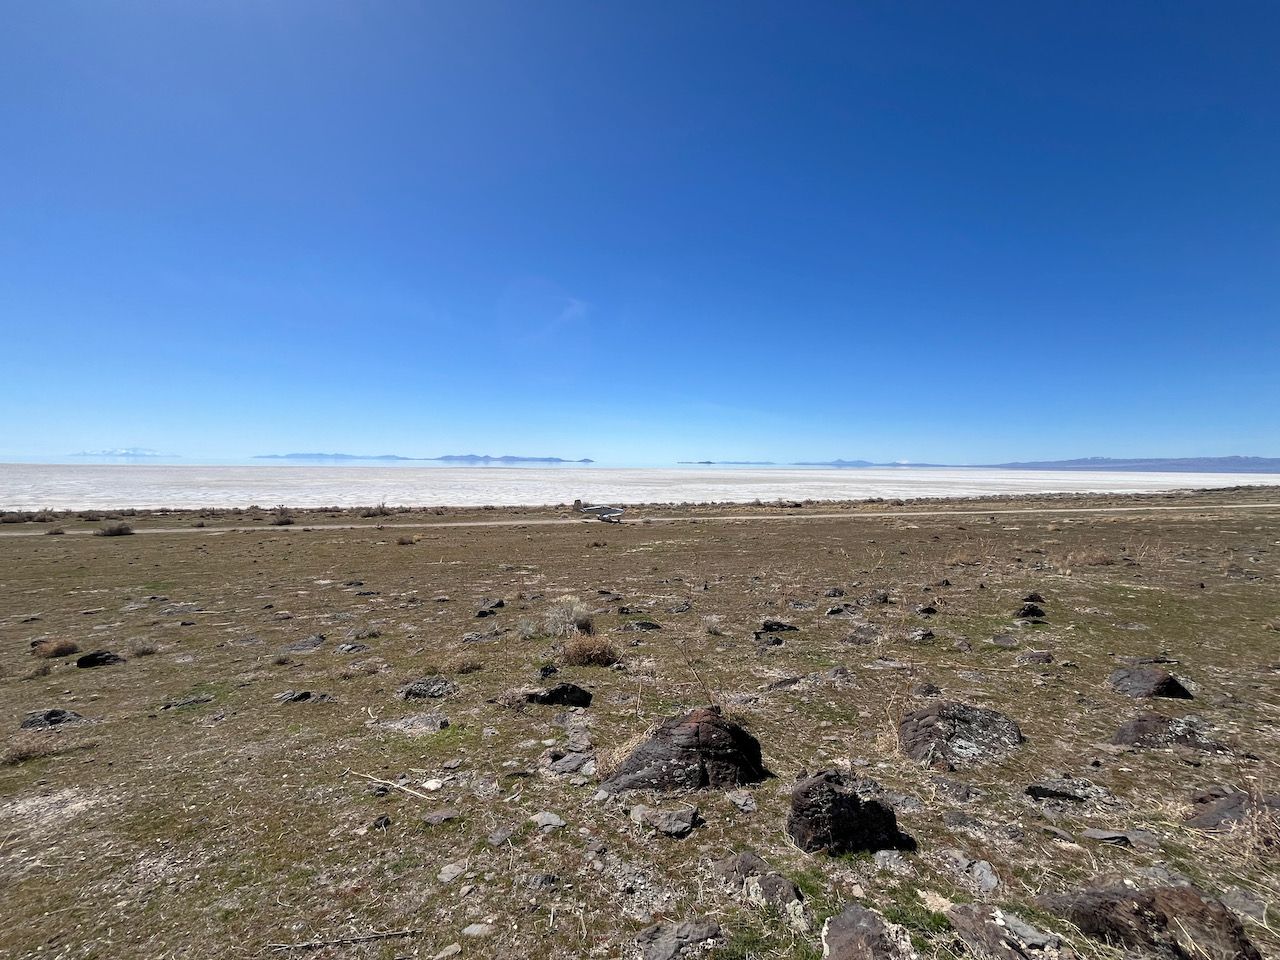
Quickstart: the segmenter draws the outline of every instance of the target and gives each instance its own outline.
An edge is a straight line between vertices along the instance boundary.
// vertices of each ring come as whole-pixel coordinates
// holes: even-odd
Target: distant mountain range
[[[170,456],[148,448],[132,447],[128,448],[118,448],[94,451],[82,451],[71,456],[78,457],[113,458],[162,458]]]
[[[263,459],[313,461],[319,460],[336,461],[426,461],[462,463],[593,463],[590,459],[575,460],[571,461],[556,457],[544,457],[498,456],[467,454],[463,455],[448,455],[426,458],[418,458],[387,454],[381,455],[355,455],[343,453],[289,453],[284,454],[257,455],[252,459]]]
[[[964,467],[1011,470],[1153,472],[1254,473],[1280,473],[1280,458],[1237,456],[1221,457],[1161,458],[1118,458],[1096,457],[1061,460],[1012,462],[992,464],[889,463],[860,460],[803,461],[786,465],[845,468],[892,467]],[[684,464],[711,465],[779,465],[771,462],[702,460],[704,461],[679,461]]]
[[[1280,458],[1240,456],[1221,457],[1161,458],[1136,458],[1132,459],[1097,457],[1050,461],[1015,462],[987,465],[1004,469],[1047,470],[1091,470],[1141,472],[1212,472],[1266,473],[1280,472]]]

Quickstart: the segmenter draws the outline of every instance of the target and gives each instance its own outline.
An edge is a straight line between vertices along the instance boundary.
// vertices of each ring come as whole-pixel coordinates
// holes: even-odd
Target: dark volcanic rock
[[[587,707],[591,704],[593,696],[591,692],[575,684],[566,682],[544,689],[529,690],[526,695],[527,702],[548,705]]]
[[[1218,785],[1196,793],[1191,799],[1195,807],[1193,814],[1185,822],[1187,826],[1208,831],[1228,830],[1251,819],[1270,816],[1280,825],[1280,794],[1253,794]],[[1274,846],[1278,838],[1274,831],[1260,831],[1265,845]]]
[[[84,717],[73,711],[57,708],[50,708],[43,710],[28,712],[20,724],[20,729],[39,729],[84,722]]]
[[[644,619],[629,621],[621,626],[620,630],[623,632],[640,632],[662,630],[661,625],[653,621]]]
[[[740,726],[725,719],[717,707],[703,707],[666,721],[647,740],[640,744],[602,786],[603,790],[612,793],[635,789],[651,789],[663,791],[710,788],[727,789],[761,781],[770,775],[764,767],[759,742]]]
[[[1075,924],[1087,936],[1111,945],[1142,952],[1161,960],[1261,960],[1261,954],[1246,936],[1238,919],[1220,902],[1190,885],[1164,885],[1133,889],[1125,887],[1091,888],[1039,898],[1043,907]]]
[[[324,693],[309,691],[298,691],[288,690],[274,696],[273,699],[283,703],[314,703],[327,702],[333,699],[330,695]]]
[[[77,668],[91,668],[122,663],[126,662],[124,658],[110,651],[100,650],[79,657],[76,662]]]
[[[1039,930],[1015,915],[988,904],[967,903],[954,905],[946,912],[953,928],[972,955],[989,960],[1066,960],[1077,956],[1056,935]]]
[[[1227,748],[1207,735],[1206,725],[1200,718],[1192,716],[1173,718],[1153,713],[1143,713],[1124,723],[1111,738],[1113,744],[1143,747],[1169,747],[1178,745],[1206,751],[1224,752]]]
[[[1034,602],[1025,602],[1015,615],[1015,619],[1039,619],[1045,617],[1045,611]]]
[[[746,899],[761,906],[773,908],[786,917],[791,924],[806,930],[810,924],[804,912],[804,896],[794,882],[771,868],[766,862],[752,851],[745,851],[716,862],[712,866],[713,873],[737,888]]]
[[[422,699],[440,699],[456,693],[458,689],[457,684],[445,677],[437,675],[416,679],[398,689],[396,695],[401,699],[407,700]]]
[[[1109,678],[1110,685],[1119,692],[1135,698],[1161,697],[1185,699],[1191,699],[1192,695],[1176,678],[1167,671],[1156,667],[1123,667],[1114,671]]]
[[[643,960],[673,960],[690,946],[720,937],[720,927],[713,921],[703,917],[688,921],[656,923],[644,929],[636,938]]]
[[[839,914],[828,919],[822,929],[823,957],[827,960],[914,960],[918,956],[912,947],[909,933],[905,928],[888,922],[878,913],[855,903],[850,903]]]
[[[905,715],[899,725],[899,740],[906,754],[921,763],[945,770],[1007,756],[1024,741],[1018,724],[1000,712],[954,701],[948,701],[929,706]]]
[[[826,770],[799,782],[792,791],[791,810],[787,823],[787,832],[800,848],[808,852],[825,851],[831,855],[892,849],[914,850],[914,842],[899,830],[893,808],[877,799],[863,799],[859,794],[857,782],[846,778],[836,770]]]
[[[767,619],[763,621],[759,632],[764,633],[771,633],[796,631],[798,628],[787,622],[774,619]]]

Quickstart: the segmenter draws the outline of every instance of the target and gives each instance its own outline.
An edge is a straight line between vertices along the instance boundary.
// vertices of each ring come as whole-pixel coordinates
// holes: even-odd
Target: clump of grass
[[[38,665],[22,675],[20,679],[29,681],[47,676],[51,673],[52,668],[50,664],[46,662]]]
[[[515,628],[518,636],[524,640],[534,639],[543,635],[540,626],[533,620],[529,618],[522,618],[517,623]]]
[[[417,537],[410,535],[399,536],[396,543],[401,546],[411,546],[417,543]]]
[[[566,596],[554,602],[548,610],[544,620],[544,631],[547,636],[568,637],[578,634],[590,635],[594,633],[594,621],[590,610],[577,596]]]
[[[272,512],[273,516],[271,521],[272,525],[280,526],[291,525],[295,523],[294,518],[289,510],[285,505],[281,504],[274,508]]]
[[[94,535],[104,537],[116,537],[132,535],[134,533],[133,529],[129,524],[122,522],[114,522],[106,525],[95,531]]]
[[[368,508],[361,512],[360,516],[364,518],[385,517],[394,515],[394,511],[388,507],[384,500],[374,507]]]
[[[31,652],[36,656],[47,659],[59,658],[72,655],[79,652],[80,648],[77,643],[69,639],[42,641],[33,645]]]
[[[576,666],[611,666],[619,661],[620,655],[617,649],[606,638],[587,635],[580,635],[564,643],[563,658],[566,664]]]
[[[16,735],[8,739],[0,758],[0,765],[15,766],[28,761],[57,755],[79,749],[89,748],[96,745],[96,741],[76,740],[69,740],[47,731],[21,731]]]
[[[1114,564],[1114,559],[1105,552],[1099,549],[1090,549],[1088,550],[1079,550],[1070,552],[1067,557],[1068,566],[1105,566]]]
[[[150,656],[158,653],[159,648],[154,642],[147,640],[137,640],[132,643],[130,647],[131,652],[134,657],[141,657]]]
[[[703,623],[705,631],[708,635],[718,637],[724,635],[722,624],[722,618],[717,615],[708,615],[703,617]]]
[[[46,535],[65,535],[65,530],[60,527],[55,527],[45,531]]]
[[[203,520],[199,520],[192,524],[192,528],[203,528],[207,527],[207,522]]]

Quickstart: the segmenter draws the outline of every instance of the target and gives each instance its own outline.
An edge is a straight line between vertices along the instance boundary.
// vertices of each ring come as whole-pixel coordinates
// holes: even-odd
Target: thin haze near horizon
[[[1270,3],[713,4],[222,2],[7,3],[0,46],[0,321],[8,361],[0,381],[0,457],[42,456],[129,446],[213,458],[312,450],[421,456],[471,452],[624,461],[854,459],[976,463],[1086,456],[1280,455],[1280,58],[1280,7]]]

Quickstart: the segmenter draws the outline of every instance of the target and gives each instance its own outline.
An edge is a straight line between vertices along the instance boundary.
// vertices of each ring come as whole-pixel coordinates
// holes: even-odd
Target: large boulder
[[[764,780],[769,774],[763,764],[759,741],[740,726],[723,718],[718,707],[702,707],[665,721],[627,757],[615,772],[602,785],[602,790],[611,793],[640,789],[664,791],[709,789],[727,789]]]
[[[903,927],[889,922],[877,912],[851,902],[838,914],[828,919],[823,927],[821,936],[824,960],[915,960],[918,956],[912,945],[909,932]]]
[[[1261,960],[1261,954],[1245,934],[1239,920],[1218,900],[1189,885],[1168,884],[1132,889],[1122,886],[1091,888],[1040,897],[1041,906],[1076,925],[1085,935],[1112,946],[1166,960]]]
[[[1174,718],[1148,712],[1140,714],[1121,725],[1111,739],[1112,744],[1154,748],[1182,746],[1204,751],[1223,752],[1228,748],[1208,736],[1205,723],[1198,717],[1191,716]]]
[[[925,765],[947,770],[1004,757],[1013,752],[1024,740],[1018,724],[1003,713],[955,701],[937,703],[905,715],[899,724],[899,742],[907,755]]]
[[[59,726],[85,722],[85,718],[74,711],[58,708],[50,708],[27,713],[20,724],[20,729],[44,729]]]
[[[787,832],[800,848],[809,852],[824,851],[832,855],[893,849],[914,849],[915,843],[899,830],[894,809],[879,799],[864,799],[859,794],[857,782],[834,770],[826,770],[800,781],[792,790],[791,811],[787,823]]]
[[[1161,697],[1183,699],[1191,699],[1192,695],[1181,682],[1166,670],[1156,667],[1140,666],[1118,668],[1110,676],[1109,683],[1116,691],[1135,698]]]

